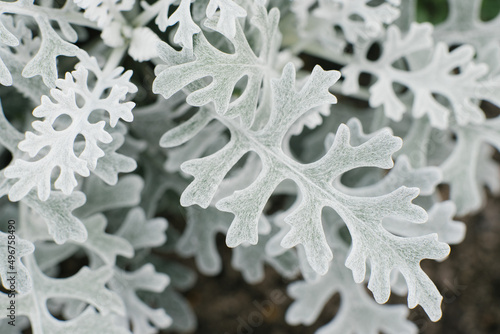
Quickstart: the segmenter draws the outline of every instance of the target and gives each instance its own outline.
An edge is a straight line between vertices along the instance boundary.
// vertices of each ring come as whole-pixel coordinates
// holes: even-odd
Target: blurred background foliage
[[[429,22],[436,24],[443,22],[446,18],[448,14],[448,0],[419,0],[417,4],[417,22]],[[494,18],[499,14],[500,10],[500,0],[483,0],[481,7],[480,16],[481,20],[486,21],[492,20]]]

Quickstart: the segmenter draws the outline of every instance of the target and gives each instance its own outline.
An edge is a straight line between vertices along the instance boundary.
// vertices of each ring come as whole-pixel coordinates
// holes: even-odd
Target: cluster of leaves
[[[440,320],[442,295],[420,266],[422,259],[443,260],[450,252],[449,244],[461,243],[466,227],[453,217],[476,211],[482,206],[485,186],[495,193],[500,193],[500,168],[493,158],[493,147],[500,151],[500,117],[487,118],[484,101],[500,106],[500,16],[484,23],[479,17],[480,0],[449,0],[449,16],[442,24],[416,23],[416,2],[356,0],[195,0],[122,1],[108,0],[42,1],[0,1],[0,93],[6,113],[0,112],[0,225],[0,257],[8,258],[7,220],[16,220],[17,318],[15,328],[5,318],[0,324],[1,333],[18,333],[29,327],[33,333],[156,333],[161,330],[187,332],[196,328],[196,318],[179,292],[191,288],[196,277],[190,269],[164,258],[167,252],[193,258],[203,275],[215,275],[223,269],[215,241],[217,233],[226,234],[226,244],[233,249],[232,264],[250,284],[262,281],[266,264],[288,279],[303,278],[289,285],[288,293],[294,300],[285,318],[291,324],[313,324],[327,301],[338,292],[341,297],[340,311],[318,333],[416,333],[418,329],[408,318],[408,308],[402,305],[384,305],[392,293],[408,295],[408,307],[421,305],[432,321]],[[182,234],[168,225],[164,215],[186,221]],[[88,263],[68,278],[67,262]],[[0,261],[0,278],[7,289],[8,263]],[[450,185],[450,199],[444,198],[437,188],[440,183]],[[319,58],[333,69],[327,70],[309,62]],[[0,305],[7,305],[13,297],[0,293]],[[365,281],[375,300],[365,293]],[[279,194],[279,205],[269,206]]]

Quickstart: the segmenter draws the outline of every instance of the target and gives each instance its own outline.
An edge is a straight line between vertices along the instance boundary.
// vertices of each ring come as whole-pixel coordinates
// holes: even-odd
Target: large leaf
[[[433,320],[439,319],[441,296],[430,280],[420,268],[418,263],[424,258],[442,258],[448,254],[449,248],[446,244],[438,242],[436,235],[417,238],[398,238],[383,228],[382,219],[389,216],[395,216],[415,223],[424,222],[428,217],[423,209],[410,203],[418,195],[419,189],[402,187],[385,194],[377,194],[373,197],[353,196],[334,188],[331,183],[347,171],[363,166],[385,168],[392,168],[391,154],[401,147],[401,140],[393,136],[389,129],[383,129],[374,134],[366,141],[355,146],[350,144],[350,129],[345,125],[340,126],[326,155],[314,163],[302,164],[288,157],[282,150],[282,142],[291,126],[311,108],[327,103],[333,103],[337,101],[327,90],[340,77],[337,71],[323,71],[318,65],[299,91],[296,90],[294,66],[289,63],[284,69],[282,77],[272,81],[272,110],[269,120],[261,130],[245,129],[237,123],[214,112],[204,112],[193,117],[217,119],[231,131],[231,138],[228,144],[217,152],[206,157],[188,161],[180,166],[183,171],[194,176],[194,180],[181,195],[181,204],[185,206],[197,204],[205,208],[210,204],[219,186],[228,172],[245,153],[253,151],[261,158],[262,170],[255,181],[245,189],[239,190],[217,202],[216,207],[220,210],[233,213],[235,217],[227,233],[226,242],[231,248],[243,243],[257,244],[258,238],[258,223],[265,205],[277,186],[285,179],[290,179],[297,184],[302,200],[288,215],[285,221],[292,227],[281,242],[283,247],[292,247],[300,243],[304,246],[307,259],[314,270],[322,274],[327,272],[332,253],[326,241],[321,220],[322,209],[326,206],[333,208],[343,219],[352,235],[353,249],[346,264],[352,269],[356,282],[362,282],[365,274],[365,263],[369,258],[373,268],[370,285],[378,302],[385,302],[391,289],[387,275],[395,267],[402,271],[406,278],[410,293],[409,303],[411,307],[420,302]],[[175,137],[186,139],[184,131],[177,131]]]

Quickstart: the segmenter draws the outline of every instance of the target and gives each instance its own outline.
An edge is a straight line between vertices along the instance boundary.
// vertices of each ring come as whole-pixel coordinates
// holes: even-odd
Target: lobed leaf
[[[262,34],[262,46],[258,57],[251,48],[239,23],[237,23],[234,38],[230,39],[234,47],[234,53],[230,54],[223,52],[211,45],[202,32],[193,36],[193,48],[194,60],[177,64],[162,69],[153,83],[153,92],[167,98],[190,84],[208,76],[212,77],[212,82],[205,87],[196,89],[188,95],[187,102],[194,106],[202,106],[212,101],[218,114],[225,114],[242,117],[242,121],[246,126],[250,126],[254,118],[254,109],[256,108],[262,84],[268,76],[273,74],[272,63],[279,46],[280,34],[278,30],[279,10],[271,10],[268,15],[263,7],[258,6],[257,14],[252,24],[267,34]],[[180,55],[172,56],[176,52],[165,43],[160,43],[159,48],[160,58],[169,64]],[[242,77],[247,77],[247,85],[240,97],[231,103],[231,97],[235,86]]]
[[[129,82],[131,72],[127,72],[121,75],[122,69],[118,68],[110,73],[103,73],[98,66],[95,59],[87,59],[88,61],[78,64],[75,71],[66,74],[65,80],[60,79],[56,81],[57,88],[50,90],[55,103],[47,96],[42,96],[42,104],[32,112],[37,117],[44,117],[44,121],[35,121],[32,125],[36,132],[27,132],[24,140],[19,143],[19,148],[30,155],[35,161],[18,159],[4,171],[5,176],[14,179],[18,179],[9,191],[9,198],[14,201],[18,201],[28,194],[31,189],[36,188],[40,199],[45,202],[50,196],[52,172],[57,167],[60,172],[54,183],[55,188],[60,190],[68,196],[78,184],[75,175],[90,176],[90,171],[96,169],[98,159],[104,156],[105,152],[99,147],[98,143],[109,143],[114,139],[104,128],[106,122],[102,120],[95,123],[91,122],[90,117],[97,110],[105,110],[109,115],[109,123],[111,127],[116,126],[119,118],[130,122],[133,118],[131,110],[135,104],[131,102],[122,102],[128,92],[135,92],[137,88]],[[65,129],[57,130],[56,120],[62,115],[69,116],[71,122]],[[74,145],[78,135],[82,135],[85,140],[84,149],[76,155]],[[95,74],[98,79],[93,88],[88,87],[88,80],[89,70]],[[99,169],[98,174],[102,176],[112,183],[115,177]],[[107,89],[111,90],[106,98],[101,97]],[[131,161],[127,160],[129,165],[124,169],[129,171]],[[77,104],[83,102],[83,107]],[[46,147],[50,148],[47,153]]]

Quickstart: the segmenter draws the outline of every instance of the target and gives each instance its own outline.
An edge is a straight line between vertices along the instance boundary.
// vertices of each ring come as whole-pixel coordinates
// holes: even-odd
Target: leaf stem
[[[154,5],[149,6],[135,18],[132,22],[132,26],[135,27],[141,27],[146,25],[156,16],[157,16],[160,11],[164,1],[170,1],[168,0],[160,0],[153,4]]]
[[[119,66],[121,62],[123,57],[127,51],[128,45],[124,45],[124,46],[113,49],[113,50],[109,56],[103,71],[104,74],[107,74],[114,70],[115,68]]]

